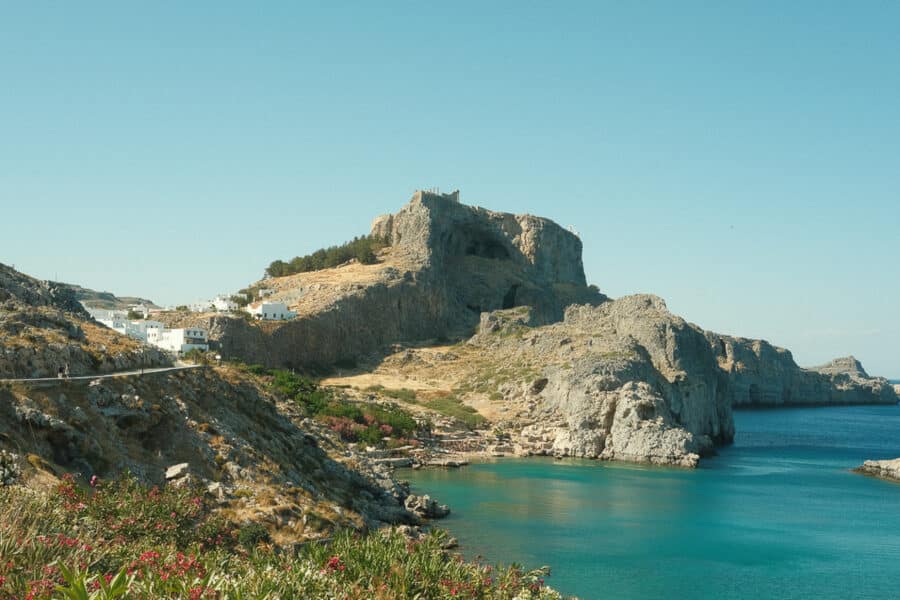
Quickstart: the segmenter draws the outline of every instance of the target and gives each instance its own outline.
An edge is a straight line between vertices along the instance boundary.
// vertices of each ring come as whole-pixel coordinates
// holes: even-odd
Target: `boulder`
[[[180,464],[173,465],[167,468],[165,474],[165,478],[167,482],[187,476],[189,472],[189,463],[178,463]]]
[[[428,495],[418,495],[410,494],[404,501],[404,506],[407,510],[424,519],[437,519],[445,517],[451,512],[447,505],[443,505],[434,500]]]

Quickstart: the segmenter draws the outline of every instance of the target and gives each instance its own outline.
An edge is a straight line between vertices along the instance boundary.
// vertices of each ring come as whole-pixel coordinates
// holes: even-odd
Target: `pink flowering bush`
[[[310,544],[297,553],[279,551],[265,541],[267,536],[243,536],[258,539],[256,547],[245,539],[238,545],[234,532],[190,489],[146,488],[127,475],[114,481],[92,480],[81,487],[73,477],[66,477],[50,495],[21,488],[0,488],[0,600],[42,600],[52,598],[87,600],[119,598],[157,599],[322,598],[395,600],[404,598],[514,600],[560,598],[558,594],[544,584],[548,570],[524,571],[518,567],[496,568],[467,561],[445,550],[446,534],[437,530],[412,541],[393,529],[363,535],[345,531],[326,544]]]

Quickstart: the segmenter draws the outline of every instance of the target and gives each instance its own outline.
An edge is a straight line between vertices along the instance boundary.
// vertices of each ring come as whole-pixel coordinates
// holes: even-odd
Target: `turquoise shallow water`
[[[453,513],[439,524],[459,538],[466,556],[482,555],[488,562],[513,561],[529,566],[551,565],[553,573],[548,583],[561,591],[585,598],[900,598],[900,486],[849,472],[864,460],[900,457],[900,406],[789,409],[741,412],[734,415],[738,432],[734,443],[693,471],[572,460],[510,459],[453,470],[403,471],[417,493],[428,493],[451,506]]]

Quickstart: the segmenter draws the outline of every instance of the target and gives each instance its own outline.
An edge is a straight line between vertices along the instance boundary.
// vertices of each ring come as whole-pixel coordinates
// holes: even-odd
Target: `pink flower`
[[[99,478],[95,475],[93,475],[90,480],[90,486],[93,487],[97,487],[99,484]]]

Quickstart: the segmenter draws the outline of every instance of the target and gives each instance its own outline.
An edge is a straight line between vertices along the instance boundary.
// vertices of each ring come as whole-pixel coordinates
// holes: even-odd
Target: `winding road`
[[[176,364],[176,366],[139,369],[110,373],[78,376],[74,376],[66,378],[53,377],[33,378],[22,378],[0,379],[0,383],[46,383],[72,381],[89,381],[99,379],[105,379],[122,377],[150,375],[151,374],[203,368],[208,365],[180,365]]]

